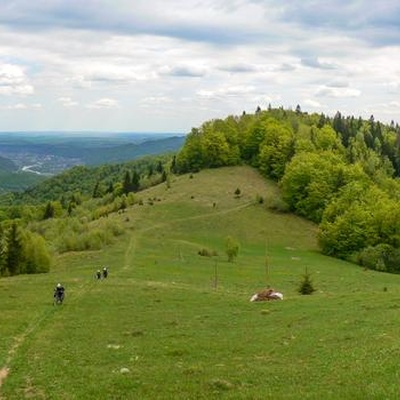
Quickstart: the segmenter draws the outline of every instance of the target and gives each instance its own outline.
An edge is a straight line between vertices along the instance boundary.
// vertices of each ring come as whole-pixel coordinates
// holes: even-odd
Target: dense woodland
[[[383,124],[371,117],[367,120],[350,116],[344,118],[339,111],[333,118],[320,114],[303,113],[298,105],[295,111],[269,107],[264,111],[259,108],[251,115],[244,113],[239,117],[230,116],[224,120],[207,121],[199,128],[192,130],[176,160],[176,171],[180,173],[243,163],[247,163],[258,169],[265,177],[277,181],[282,191],[282,203],[276,205],[276,210],[294,212],[319,224],[319,244],[324,254],[357,262],[368,268],[391,272],[400,272],[400,127],[393,122],[389,125]]]
[[[76,167],[20,193],[9,193],[0,197],[0,274],[4,276],[48,271],[51,266],[52,254],[80,250],[99,249],[113,240],[125,230],[113,220],[104,217],[113,212],[122,212],[126,207],[143,202],[139,192],[147,187],[164,182],[168,185],[172,174],[193,173],[202,169],[247,164],[256,168],[267,178],[276,181],[281,189],[282,197],[280,201],[268,206],[278,212],[294,212],[318,224],[321,251],[325,254],[357,262],[368,268],[400,274],[400,128],[396,123],[384,124],[371,117],[367,120],[351,116],[344,117],[338,111],[334,117],[303,112],[299,105],[294,111],[270,107],[266,110],[257,109],[254,114],[246,114],[208,121],[188,134],[181,150],[175,155],[148,157],[132,162],[96,167]]]

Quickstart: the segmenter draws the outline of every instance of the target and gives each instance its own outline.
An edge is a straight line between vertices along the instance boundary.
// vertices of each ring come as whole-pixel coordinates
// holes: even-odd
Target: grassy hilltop
[[[273,207],[279,200],[279,192],[275,184],[264,180],[254,169],[246,167],[229,167],[172,178],[169,189],[165,183],[142,192],[143,205],[135,205],[124,212],[109,215],[125,225],[127,233],[115,244],[99,251],[67,253],[59,257],[51,273],[33,276],[17,276],[0,280],[0,399],[20,399],[271,399],[398,399],[398,374],[397,357],[400,347],[399,324],[400,276],[365,270],[352,264],[323,256],[319,253],[316,238],[316,225],[292,215],[274,212]],[[250,295],[269,284],[284,293],[283,302],[249,303]],[[311,274],[317,292],[310,296],[302,296],[296,291],[306,268]],[[63,282],[67,291],[65,304],[58,307],[52,306],[52,289],[57,282]],[[225,242],[228,235],[240,243],[239,255],[232,264],[227,261]],[[108,280],[96,281],[93,273],[104,265],[109,266],[110,274]],[[203,257],[197,254],[202,248],[217,253],[212,257]],[[235,196],[236,189],[240,189],[240,196]]]

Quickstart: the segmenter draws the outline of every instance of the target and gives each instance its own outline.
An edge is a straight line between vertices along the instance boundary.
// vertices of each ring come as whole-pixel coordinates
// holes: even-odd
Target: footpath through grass
[[[60,258],[52,273],[36,276],[22,276],[0,280],[0,366],[8,369],[0,388],[0,399],[269,399],[395,399],[399,398],[397,358],[400,347],[400,281],[398,276],[365,271],[356,266],[320,255],[317,251],[314,226],[293,216],[270,213],[265,205],[253,204],[257,194],[272,202],[276,190],[247,168],[227,168],[178,178],[168,190],[162,185],[147,192],[142,206],[137,205],[123,214],[110,217],[122,219],[129,233],[115,245],[98,252],[68,254]],[[285,297],[283,302],[249,303],[250,296],[268,283],[282,291]],[[241,242],[239,256],[235,263],[227,263],[224,251],[224,240],[229,234]],[[318,291],[311,296],[298,296],[297,288],[306,266]],[[52,289],[59,280],[67,287],[66,303],[59,308],[52,305]],[[109,265],[110,275],[107,280],[95,281],[93,272],[103,265]],[[218,257],[202,257],[197,254],[201,248],[216,250]],[[240,199],[232,195],[238,186],[242,192]]]

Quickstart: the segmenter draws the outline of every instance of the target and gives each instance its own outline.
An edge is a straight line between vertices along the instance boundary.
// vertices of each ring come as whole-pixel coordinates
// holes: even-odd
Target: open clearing
[[[238,167],[215,170],[176,178],[169,189],[163,184],[140,194],[144,204],[131,207],[126,213],[110,216],[119,219],[126,225],[127,233],[119,242],[98,252],[71,253],[59,257],[51,273],[34,276],[20,276],[0,280],[0,399],[18,399],[347,399],[399,399],[397,359],[400,351],[400,277],[364,270],[354,265],[322,256],[317,249],[315,225],[291,215],[270,212],[267,207],[277,197],[277,189],[249,168]],[[283,302],[249,303],[251,295],[268,284],[283,292],[285,297]],[[297,288],[306,267],[311,273],[317,292],[311,296],[299,296]],[[234,263],[227,263],[224,251],[225,239],[229,234],[240,242],[239,256]],[[52,306],[52,289],[59,280],[67,289],[65,305]],[[95,281],[93,272],[104,265],[109,266],[110,275],[107,280]],[[204,247],[219,254],[214,257],[200,257],[197,252]],[[264,197],[264,204],[255,204],[258,196]],[[233,195],[238,187],[242,191],[239,199]]]

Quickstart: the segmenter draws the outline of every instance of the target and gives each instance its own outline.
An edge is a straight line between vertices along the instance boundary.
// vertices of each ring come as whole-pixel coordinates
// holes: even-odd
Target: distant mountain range
[[[0,132],[0,192],[15,190],[21,190],[46,177],[51,176],[77,165],[98,165],[122,162],[136,159],[143,156],[175,152],[180,149],[185,140],[185,135],[180,133],[141,133],[133,132],[113,133],[77,132]]]

